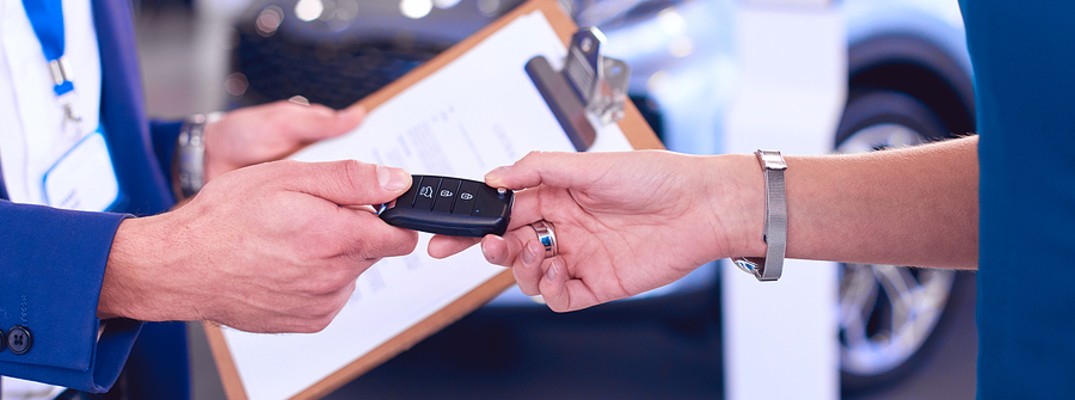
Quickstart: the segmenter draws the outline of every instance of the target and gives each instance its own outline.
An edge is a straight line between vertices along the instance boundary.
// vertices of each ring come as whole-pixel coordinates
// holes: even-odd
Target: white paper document
[[[523,68],[532,57],[544,55],[558,70],[567,51],[542,13],[535,12],[515,20],[459,58],[372,111],[359,128],[347,135],[311,146],[293,157],[304,162],[352,159],[401,167],[415,174],[435,174],[480,180],[491,168],[511,164],[532,150],[575,151],[573,146]],[[411,256],[383,260],[359,277],[357,289],[349,303],[330,326],[318,334],[271,335],[249,334],[225,328],[223,332],[248,396],[253,399],[289,398],[347,365],[456,300],[504,269],[486,263],[477,247],[446,260],[434,260],[425,253],[429,235],[423,235],[419,246]],[[591,151],[614,151],[632,149],[620,128],[614,124],[598,129],[597,139]]]

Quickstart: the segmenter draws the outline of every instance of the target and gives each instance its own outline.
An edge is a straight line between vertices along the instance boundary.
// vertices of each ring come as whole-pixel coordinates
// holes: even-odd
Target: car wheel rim
[[[855,264],[840,264],[839,336],[841,349],[841,365],[844,372],[861,376],[872,376],[884,374],[906,363],[923,345],[936,327],[946,305],[956,272],[946,270],[916,269],[887,265]],[[887,123],[870,126],[857,132],[841,143],[837,151],[843,153],[854,153],[909,146],[922,143],[922,136],[908,126]]]

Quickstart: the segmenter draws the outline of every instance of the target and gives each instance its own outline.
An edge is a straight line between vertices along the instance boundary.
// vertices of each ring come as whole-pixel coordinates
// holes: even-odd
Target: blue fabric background
[[[980,263],[978,277],[978,317],[979,334],[978,397],[985,399],[1025,399],[1072,398],[1075,394],[1075,342],[1071,338],[1075,330],[1075,269],[1071,260],[1075,242],[1071,229],[1075,220],[1075,181],[1069,177],[1075,170],[1075,11],[1075,3],[1067,1],[1041,1],[961,0],[976,80],[981,176]]]

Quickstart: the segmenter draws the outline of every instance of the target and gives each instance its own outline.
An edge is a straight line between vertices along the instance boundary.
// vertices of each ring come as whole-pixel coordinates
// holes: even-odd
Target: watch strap
[[[781,277],[783,264],[786,252],[787,236],[787,202],[785,178],[784,173],[787,169],[787,165],[779,151],[771,150],[759,150],[754,153],[762,167],[765,183],[765,195],[766,201],[763,240],[767,246],[765,258],[743,258],[735,259],[734,263],[741,269],[752,274],[760,281],[775,281]]]

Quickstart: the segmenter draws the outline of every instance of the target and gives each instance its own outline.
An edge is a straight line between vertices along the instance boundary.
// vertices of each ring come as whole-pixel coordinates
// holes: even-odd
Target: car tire
[[[949,270],[914,269],[899,266],[840,264],[839,337],[841,368],[841,385],[845,394],[858,392],[898,381],[917,366],[929,350],[931,341],[943,327],[942,317],[952,295],[957,272]],[[873,88],[864,90],[852,90],[835,138],[835,151],[845,153],[874,151],[940,140],[950,136],[942,117],[928,107],[926,103],[908,94],[888,89]]]

